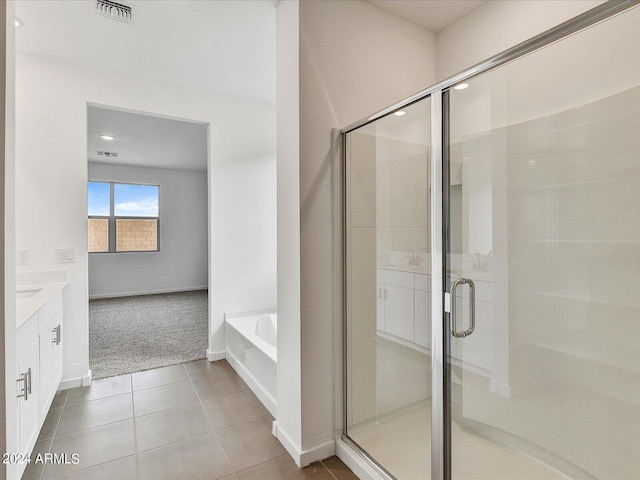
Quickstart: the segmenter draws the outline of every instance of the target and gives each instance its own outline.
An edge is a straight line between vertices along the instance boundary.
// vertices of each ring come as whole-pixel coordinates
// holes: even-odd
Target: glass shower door
[[[446,266],[452,307],[448,363],[450,375],[451,478],[458,479],[623,479],[640,478],[640,294],[640,121],[640,9],[635,8],[511,63],[474,78],[445,92],[444,105],[449,121],[448,179],[449,233]]]
[[[346,371],[346,436],[377,464],[380,470],[398,479],[428,479],[430,472],[430,331],[430,247],[429,210],[430,100],[428,98],[346,134],[346,229],[346,327],[345,331]]]

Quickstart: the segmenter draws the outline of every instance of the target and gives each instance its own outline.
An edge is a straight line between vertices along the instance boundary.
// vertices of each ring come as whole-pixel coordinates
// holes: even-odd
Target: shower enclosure
[[[402,479],[640,479],[640,269],[640,27],[638,1],[605,3],[562,25],[367,119],[343,130],[344,178],[345,361],[344,440],[384,477]]]

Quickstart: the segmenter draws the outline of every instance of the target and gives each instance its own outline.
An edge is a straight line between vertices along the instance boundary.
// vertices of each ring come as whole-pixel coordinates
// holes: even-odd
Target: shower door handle
[[[451,312],[451,334],[457,338],[464,338],[472,334],[475,329],[475,285],[473,281],[469,279],[462,278],[456,280],[451,284],[450,291],[451,304],[450,308]],[[457,328],[456,292],[457,287],[465,284],[469,285],[469,328],[465,330],[459,331]]]

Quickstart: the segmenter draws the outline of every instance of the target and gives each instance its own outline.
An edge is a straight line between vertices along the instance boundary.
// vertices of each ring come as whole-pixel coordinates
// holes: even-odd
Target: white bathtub
[[[276,414],[277,399],[276,394],[277,344],[277,317],[276,313],[244,316],[228,315],[225,320],[225,332],[226,354],[227,360],[275,418]]]

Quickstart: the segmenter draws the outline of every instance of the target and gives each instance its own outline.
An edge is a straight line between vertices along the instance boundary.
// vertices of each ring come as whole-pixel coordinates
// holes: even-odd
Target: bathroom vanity
[[[66,283],[66,272],[31,272],[17,275],[18,285],[16,293],[16,392],[17,398],[16,415],[18,426],[18,455],[26,456],[32,451],[62,378],[63,370],[63,351],[62,334],[63,322],[62,293]],[[18,462],[18,473],[20,477],[28,464]]]
[[[380,265],[377,269],[377,331],[380,336],[426,354],[431,353],[431,275],[424,266],[396,265]],[[451,272],[450,277],[455,278],[465,277],[473,280],[476,287],[476,330],[473,336],[468,338],[463,347],[460,341],[451,345],[451,357],[454,364],[465,364],[469,369],[489,377],[494,367],[493,348],[486,348],[493,345],[493,289],[492,274],[480,271]],[[459,308],[464,312],[468,311],[468,291],[460,293]]]

